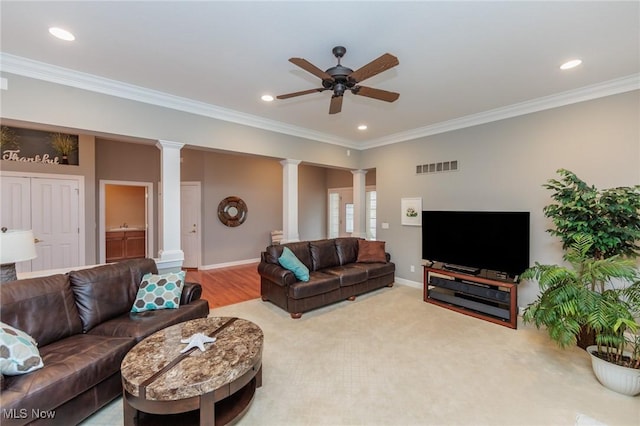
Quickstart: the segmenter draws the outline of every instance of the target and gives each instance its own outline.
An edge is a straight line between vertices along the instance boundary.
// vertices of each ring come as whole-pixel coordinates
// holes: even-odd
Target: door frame
[[[153,188],[153,182],[126,181],[110,180],[99,180],[99,204],[98,213],[99,217],[98,226],[98,262],[101,264],[106,263],[106,185],[134,186],[146,188],[145,216],[146,222],[146,238],[145,257],[155,257],[149,255],[153,252],[154,234],[154,219]]]
[[[86,228],[87,226],[85,216],[85,185],[84,183],[85,177],[81,175],[58,174],[48,173],[13,171],[0,171],[0,179],[4,176],[31,178],[58,179],[61,180],[75,180],[78,185],[78,226],[78,260],[79,266],[85,265],[86,259],[85,246],[86,248]]]
[[[198,231],[198,249],[196,255],[196,266],[199,270],[202,265],[202,243],[203,239],[202,226],[202,186],[200,181],[181,181],[181,194],[183,186],[192,186],[197,188],[198,198],[198,205],[196,206],[197,216],[196,224]],[[185,230],[181,229],[181,235]],[[184,247],[180,247],[184,251]],[[183,205],[181,201],[181,206]]]

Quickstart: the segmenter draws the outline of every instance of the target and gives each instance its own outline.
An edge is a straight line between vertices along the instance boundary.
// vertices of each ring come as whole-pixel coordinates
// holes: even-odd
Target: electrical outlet
[[[415,267],[414,265],[410,265],[410,270],[411,272],[415,272]]]

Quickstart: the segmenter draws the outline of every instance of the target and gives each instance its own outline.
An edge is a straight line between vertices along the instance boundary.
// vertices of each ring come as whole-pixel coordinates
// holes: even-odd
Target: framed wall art
[[[401,198],[401,224],[411,226],[422,226],[422,198],[419,197],[415,198]]]

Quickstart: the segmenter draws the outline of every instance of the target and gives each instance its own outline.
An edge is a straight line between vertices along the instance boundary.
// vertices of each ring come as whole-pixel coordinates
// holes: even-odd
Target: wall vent
[[[444,172],[457,171],[459,168],[459,163],[456,159],[451,161],[440,162],[434,163],[430,163],[418,165],[416,167],[416,174],[427,174]]]

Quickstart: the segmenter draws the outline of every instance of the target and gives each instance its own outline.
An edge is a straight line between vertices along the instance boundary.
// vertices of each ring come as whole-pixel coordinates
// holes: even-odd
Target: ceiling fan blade
[[[355,82],[359,82],[378,74],[399,64],[398,58],[386,52],[385,54],[360,68],[352,73],[349,77],[350,80],[354,80]]]
[[[400,95],[399,93],[363,86],[357,86],[351,91],[356,95],[364,96],[388,102],[393,102],[398,99]]]
[[[277,99],[286,99],[298,96],[315,93],[317,92],[321,92],[328,89],[322,88],[315,88],[317,89],[312,89],[281,95],[276,96]]]
[[[334,80],[331,76],[306,60],[302,58],[294,58],[289,59],[290,62],[298,66],[308,72],[314,75],[323,80]]]
[[[330,105],[329,114],[335,114],[341,112],[342,104],[343,100],[343,96],[332,96]]]

